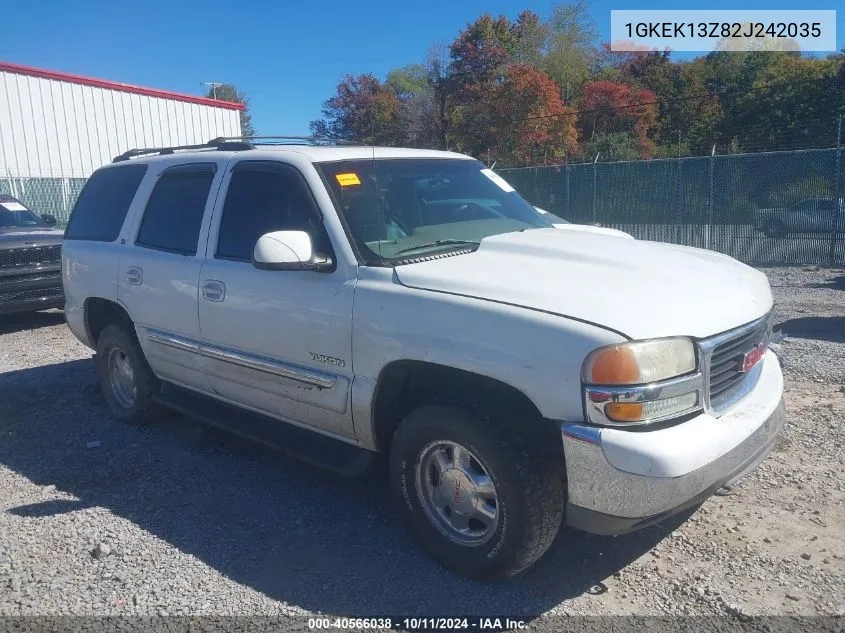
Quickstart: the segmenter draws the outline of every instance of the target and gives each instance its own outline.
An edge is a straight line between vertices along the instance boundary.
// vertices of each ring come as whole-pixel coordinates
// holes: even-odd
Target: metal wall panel
[[[236,136],[240,134],[240,110],[79,83],[0,70],[0,179],[25,178],[86,178],[98,167],[111,161],[113,157],[131,148],[164,146],[202,143],[218,136]]]

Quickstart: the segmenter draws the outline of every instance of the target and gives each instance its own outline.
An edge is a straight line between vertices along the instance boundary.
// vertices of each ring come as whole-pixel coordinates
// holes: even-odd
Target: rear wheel
[[[102,332],[97,341],[96,362],[100,384],[108,405],[113,415],[120,420],[135,423],[145,422],[154,410],[153,396],[158,388],[158,381],[146,361],[135,336],[120,325],[109,325]]]
[[[565,498],[562,457],[554,458],[541,446],[491,416],[462,410],[456,407],[428,405],[418,408],[406,417],[394,436],[391,449],[391,483],[403,514],[412,532],[427,552],[442,565],[470,577],[487,579],[513,576],[530,567],[551,545],[561,523]]]

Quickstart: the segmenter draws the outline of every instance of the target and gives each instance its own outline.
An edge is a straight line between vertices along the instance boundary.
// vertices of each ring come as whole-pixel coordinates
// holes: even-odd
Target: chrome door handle
[[[200,288],[201,296],[208,301],[221,302],[225,299],[225,285],[223,282],[215,280],[207,280],[202,283]]]
[[[143,277],[141,268],[136,266],[130,266],[126,272],[126,280],[128,284],[133,285],[141,285]]]

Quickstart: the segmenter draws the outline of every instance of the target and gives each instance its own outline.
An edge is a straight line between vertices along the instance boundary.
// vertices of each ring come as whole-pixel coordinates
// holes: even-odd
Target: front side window
[[[330,162],[317,165],[330,189],[354,241],[367,264],[389,264],[442,252],[475,247],[481,239],[494,235],[537,228],[548,228],[553,225],[496,174],[477,161],[457,159],[378,159]]]
[[[294,168],[278,163],[262,163],[258,161],[245,161],[235,167],[230,180],[222,212],[215,258],[250,262],[259,236],[269,232],[285,230],[299,230],[309,232],[316,252],[331,253],[328,238],[307,186]]]
[[[206,204],[214,176],[214,164],[201,164],[172,168],[162,173],[153,190],[146,207],[135,244],[139,246],[190,256],[196,255],[199,235]]]

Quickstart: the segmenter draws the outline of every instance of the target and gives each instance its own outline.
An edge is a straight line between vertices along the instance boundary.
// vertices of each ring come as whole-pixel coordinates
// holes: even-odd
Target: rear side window
[[[147,170],[147,164],[131,164],[129,165],[105,168],[95,172],[87,181],[72,211],[65,235],[66,239],[84,240],[110,242],[117,238],[135,194]]]
[[[167,170],[160,175],[147,204],[135,244],[141,246],[186,255],[195,255],[204,212],[214,175],[214,164],[199,164],[182,166]]]

